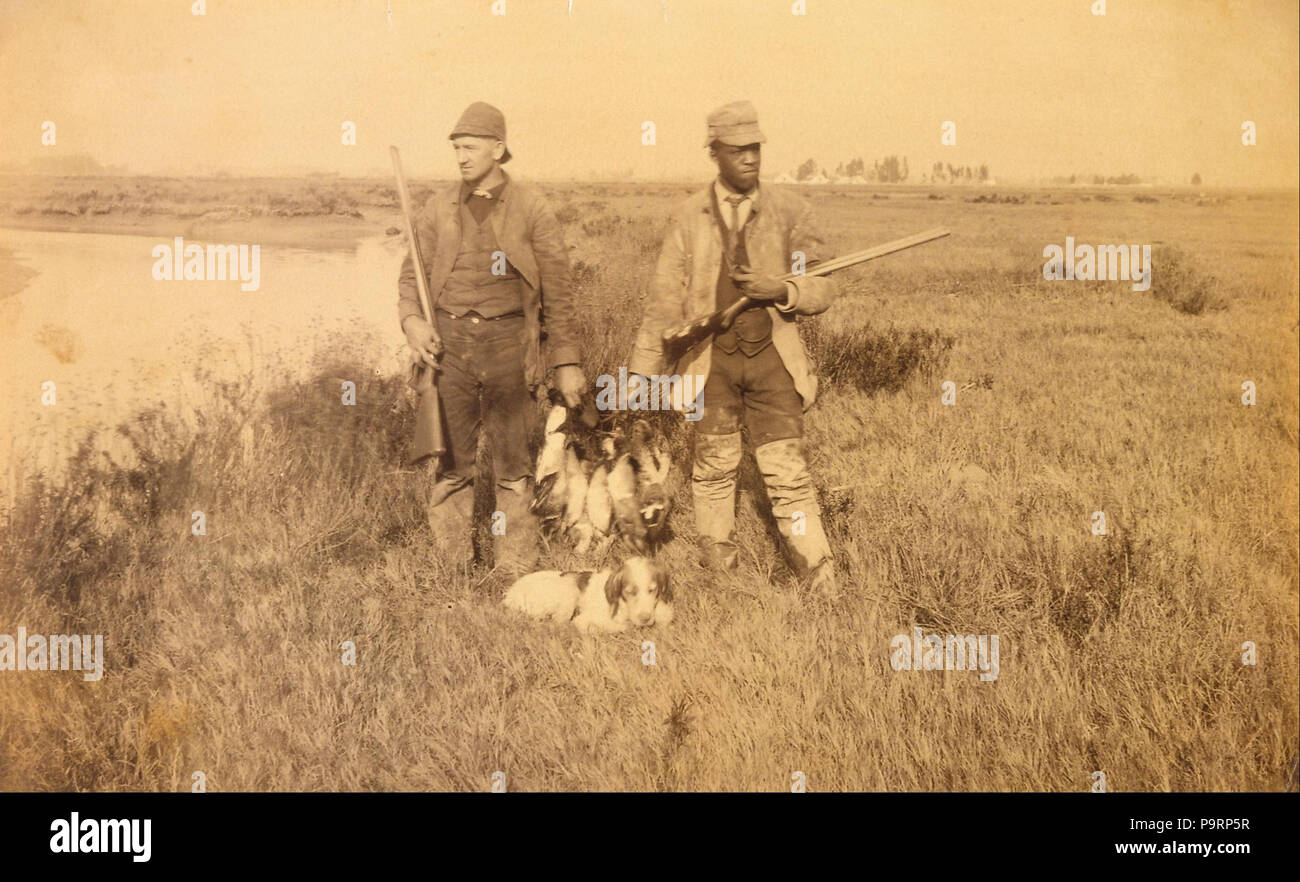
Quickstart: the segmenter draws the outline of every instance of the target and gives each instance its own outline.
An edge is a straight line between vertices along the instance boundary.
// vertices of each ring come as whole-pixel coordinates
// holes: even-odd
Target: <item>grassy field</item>
[[[788,790],[798,770],[811,790],[1088,790],[1101,770],[1110,791],[1295,789],[1299,602],[1296,194],[1116,190],[1010,191],[821,188],[808,192],[833,250],[844,251],[944,224],[953,237],[842,275],[843,301],[802,329],[823,376],[823,394],[806,422],[811,460],[846,591],[834,602],[803,594],[776,553],[753,461],[742,466],[739,576],[713,580],[695,565],[688,485],[690,437],[679,417],[661,414],[677,465],[676,536],[661,553],[676,582],[677,617],[667,631],[596,637],[522,620],[501,607],[495,574],[452,572],[428,552],[424,475],[403,468],[412,404],[399,379],[361,383],[355,407],[341,406],[335,377],[371,374],[339,352],[321,357],[315,380],[287,388],[256,409],[239,383],[214,387],[202,420],[190,425],[159,409],[123,422],[136,456],[108,466],[85,447],[62,487],[31,478],[0,535],[0,633],[103,633],[107,658],[103,680],[86,684],[78,673],[0,673],[0,789],[186,791],[201,770],[210,790],[487,790],[500,770],[511,790]],[[547,189],[567,231],[587,329],[589,378],[624,364],[667,212],[688,186],[550,185]],[[1043,281],[1043,247],[1069,236],[1080,242],[1154,244],[1153,284]],[[999,634],[1001,675],[992,683],[971,672],[894,671],[889,641],[916,626],[942,634]],[[379,226],[396,215],[378,191],[373,203],[334,201]],[[207,513],[207,535],[190,535],[191,511]],[[545,559],[566,567],[582,563],[558,547]],[[1092,534],[1092,512],[1105,511],[1107,535]],[[1242,382],[1256,384],[1257,404],[1242,406]],[[1242,664],[1243,643],[1256,644],[1258,664]],[[356,644],[356,665],[341,663],[344,641]],[[940,403],[945,381],[957,386],[956,404]],[[655,665],[643,664],[643,640],[654,641]]]

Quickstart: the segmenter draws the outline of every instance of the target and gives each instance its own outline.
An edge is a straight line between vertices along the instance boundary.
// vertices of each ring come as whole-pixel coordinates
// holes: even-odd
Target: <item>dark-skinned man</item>
[[[837,592],[833,564],[803,446],[803,413],[814,401],[818,383],[798,335],[796,316],[825,312],[839,291],[830,277],[783,281],[780,277],[822,257],[823,243],[815,230],[810,205],[794,194],[759,184],[762,136],[753,104],[739,100],[709,114],[706,146],[719,171],[716,179],[674,211],[656,268],[628,371],[631,375],[673,374],[707,376],[697,404],[703,416],[695,423],[692,485],[702,564],[715,569],[733,572],[738,564],[734,533],[736,477],[742,453],[741,427],[747,430],[785,548],[796,572],[821,594]],[[674,365],[664,365],[661,332],[684,321],[727,307],[743,294],[759,302],[742,312],[730,330],[693,347]]]
[[[510,179],[501,166],[510,160],[503,113],[480,101],[465,109],[450,136],[461,181],[433,194],[414,222],[428,274],[437,332],[421,315],[412,260],[404,261],[399,280],[399,319],[414,356],[438,367],[438,384],[446,431],[447,453],[430,492],[428,517],[436,547],[450,565],[464,564],[472,558],[473,480],[478,439],[485,426],[493,456],[497,510],[506,516],[494,533],[497,568],[514,576],[532,570],[538,555],[537,519],[529,511],[532,465],[528,447],[529,426],[535,415],[533,397],[550,367],[553,384],[570,407],[580,406],[586,385],[579,363],[578,336],[567,251],[555,214],[535,189]],[[411,458],[425,462],[432,451],[416,449]]]

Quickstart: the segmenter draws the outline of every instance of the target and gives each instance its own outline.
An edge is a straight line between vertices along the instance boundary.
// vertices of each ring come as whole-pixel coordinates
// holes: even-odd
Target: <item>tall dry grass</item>
[[[1186,281],[1136,294],[1130,287],[1042,282],[1035,220],[1022,204],[969,209],[940,202],[891,200],[889,211],[847,198],[818,201],[839,245],[978,217],[947,249],[844,276],[844,301],[803,331],[824,378],[821,402],[807,417],[808,448],[846,592],[836,603],[804,594],[774,552],[760,481],[747,461],[741,483],[739,576],[713,579],[695,566],[688,488],[679,480],[674,538],[661,553],[676,582],[677,620],[664,632],[593,637],[520,619],[500,607],[492,575],[451,572],[430,553],[422,511],[425,477],[402,466],[411,404],[398,380],[361,381],[355,407],[341,405],[336,377],[370,377],[369,365],[341,359],[253,407],[240,384],[227,385],[193,425],[154,411],[124,425],[133,454],[112,465],[88,452],[73,458],[65,485],[32,480],[0,534],[0,629],[105,634],[106,676],[92,684],[71,673],[0,674],[0,789],[180,790],[201,770],[213,790],[486,790],[499,769],[513,790],[786,790],[798,769],[814,790],[1086,790],[1101,769],[1111,790],[1284,790],[1297,755],[1297,435],[1295,243],[1226,258],[1214,280],[1190,267]],[[624,363],[669,194],[625,205],[574,190],[556,197],[574,249],[590,377]],[[1001,635],[1000,678],[988,684],[969,672],[894,672],[889,663],[890,638],[919,625],[929,632]],[[1105,231],[1111,212],[1155,211],[1148,221],[1193,250],[1224,223],[1163,200],[1158,205],[1083,206],[1074,223]],[[688,466],[689,436],[679,417],[660,415],[680,471]],[[1206,289],[1222,299],[1223,309],[1178,309],[1181,292]],[[1254,408],[1239,403],[1244,379],[1260,388]],[[190,535],[192,511],[207,513],[207,536]],[[1258,646],[1258,665],[1240,663],[1245,641]],[[1091,532],[1092,512],[1106,512],[1107,535]],[[340,663],[344,640],[356,644],[356,666]],[[958,388],[955,406],[940,403],[943,381]],[[643,665],[643,639],[653,640],[657,664]],[[557,548],[548,557],[566,567],[578,561]]]

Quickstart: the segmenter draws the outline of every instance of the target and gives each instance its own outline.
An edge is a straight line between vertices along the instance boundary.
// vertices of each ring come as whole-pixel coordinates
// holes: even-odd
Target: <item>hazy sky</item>
[[[52,151],[83,154],[135,171],[172,173],[321,171],[388,174],[387,144],[398,143],[412,175],[452,176],[454,169],[446,135],[465,104],[481,98],[500,106],[507,116],[513,171],[532,178],[602,177],[629,171],[637,177],[695,179],[710,172],[702,144],[707,110],[742,96],[755,102],[766,136],[764,174],[772,176],[810,156],[829,168],[856,156],[907,155],[914,180],[936,160],[957,165],[988,163],[995,177],[1015,179],[1070,172],[1135,173],[1183,182],[1199,171],[1208,183],[1296,186],[1299,178],[1297,1],[1107,0],[1105,17],[1091,14],[1092,0],[806,0],[806,16],[792,15],[792,0],[571,0],[527,0],[504,0],[506,15],[492,15],[493,0],[207,0],[205,17],[191,15],[191,0],[0,0],[0,163],[21,163]],[[45,119],[57,123],[57,146],[41,147],[40,126]],[[340,144],[343,120],[357,123],[357,147]],[[940,146],[941,124],[956,122],[957,147]],[[1257,123],[1257,147],[1241,146],[1244,120]],[[641,145],[642,122],[656,123],[656,146]]]

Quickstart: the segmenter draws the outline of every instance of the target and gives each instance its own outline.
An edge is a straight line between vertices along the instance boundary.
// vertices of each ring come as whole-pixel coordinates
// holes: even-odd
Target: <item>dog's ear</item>
[[[610,607],[612,613],[617,610],[618,603],[621,599],[623,591],[622,567],[617,570],[613,572],[606,581],[605,586],[605,595]]]
[[[671,602],[673,596],[671,582],[668,572],[662,565],[656,563],[654,566],[654,576],[656,587],[656,595],[661,602]]]

